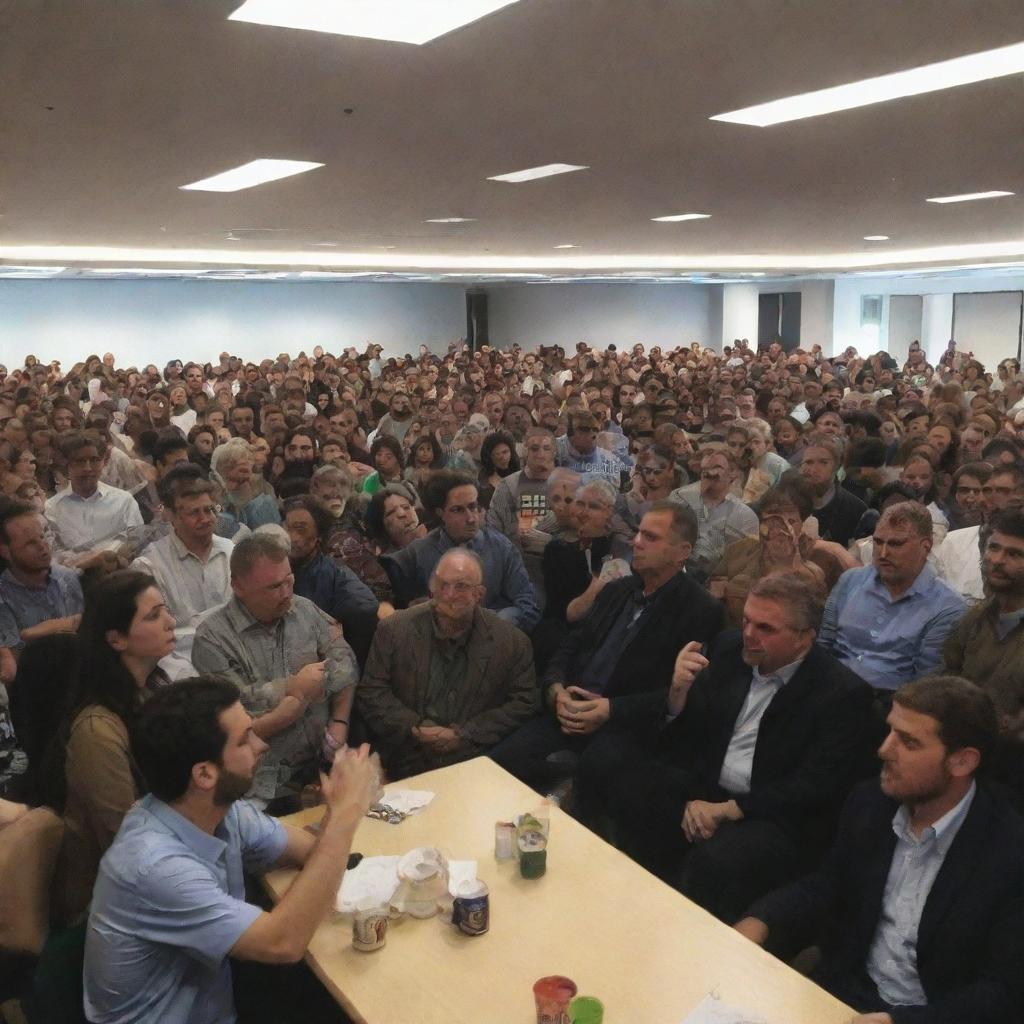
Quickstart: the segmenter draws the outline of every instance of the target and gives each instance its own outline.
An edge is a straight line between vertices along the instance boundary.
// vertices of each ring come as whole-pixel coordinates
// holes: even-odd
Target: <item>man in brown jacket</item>
[[[431,600],[385,619],[378,626],[355,702],[392,780],[483,754],[537,712],[537,695],[530,642],[521,631],[481,605],[485,594],[482,565],[474,552],[456,547],[442,555],[430,580]]]

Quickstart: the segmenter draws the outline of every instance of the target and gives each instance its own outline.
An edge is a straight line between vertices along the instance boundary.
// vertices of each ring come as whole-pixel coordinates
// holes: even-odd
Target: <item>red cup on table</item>
[[[570,1001],[577,995],[577,985],[570,979],[563,976],[547,976],[537,980],[533,987],[537,1012],[537,1024],[569,1024],[568,1008]]]

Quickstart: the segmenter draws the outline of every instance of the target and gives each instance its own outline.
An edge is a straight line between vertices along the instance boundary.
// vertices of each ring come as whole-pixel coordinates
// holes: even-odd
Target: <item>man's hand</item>
[[[378,755],[370,753],[369,744],[363,744],[358,748],[346,747],[336,752],[329,776],[321,773],[321,794],[329,815],[353,825],[360,820],[379,797],[381,789],[382,771]]]
[[[446,753],[457,749],[461,743],[461,737],[455,729],[450,727],[430,725],[415,726],[411,731],[413,738],[434,753]]]
[[[762,921],[753,917],[745,917],[734,925],[734,929],[751,941],[760,946],[763,946],[767,940],[769,932],[767,925]]]
[[[706,801],[694,800],[687,803],[681,825],[687,840],[691,842],[710,839],[715,833],[720,823],[724,820],[738,821],[744,816],[734,800],[718,803],[711,803]]]
[[[709,665],[708,659],[701,654],[702,642],[693,640],[682,648],[676,659],[668,699],[669,714],[678,715],[685,706],[690,688],[698,674]]]
[[[559,712],[558,717],[563,733],[570,735],[588,735],[594,733],[610,719],[610,700],[576,685],[572,685],[564,690],[565,699]]]
[[[325,697],[323,689],[326,661],[319,661],[305,666],[294,675],[289,677],[286,687],[286,695],[295,697],[301,701],[314,703],[320,701]]]
[[[17,672],[17,663],[14,655],[11,649],[7,647],[0,647],[0,683],[8,685],[14,682]]]

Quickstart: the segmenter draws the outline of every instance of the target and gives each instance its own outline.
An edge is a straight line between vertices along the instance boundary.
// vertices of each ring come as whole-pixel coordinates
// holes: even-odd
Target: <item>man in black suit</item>
[[[528,722],[491,751],[490,756],[501,766],[541,792],[566,776],[565,759],[547,760],[565,750],[585,762],[611,760],[631,735],[663,720],[669,683],[677,654],[688,642],[707,643],[720,631],[723,617],[722,606],[683,572],[697,534],[697,524],[691,509],[673,501],[656,501],[643,517],[634,541],[633,575],[606,584],[587,617],[564,639],[550,661],[542,683],[549,713]]]
[[[880,780],[858,786],[845,805],[835,843],[823,865],[813,874],[757,901],[736,928],[754,941],[786,954],[814,942],[820,943],[824,955],[814,979],[864,1014],[855,1020],[865,1024],[1020,1024],[1024,1011],[1024,821],[976,775],[997,740],[997,717],[989,696],[973,684],[954,675],[922,678],[897,690],[888,719],[890,732],[878,752],[883,764]]]
[[[837,807],[869,763],[871,691],[864,682],[814,643],[822,605],[812,588],[792,575],[772,574],[754,584],[745,603],[743,629],[721,635],[707,659],[690,643],[678,655],[667,703],[668,722],[652,742],[618,764],[606,764],[578,777],[581,799],[590,812],[604,805],[615,841],[635,859],[723,920],[733,923],[756,897],[809,869],[828,846]]]

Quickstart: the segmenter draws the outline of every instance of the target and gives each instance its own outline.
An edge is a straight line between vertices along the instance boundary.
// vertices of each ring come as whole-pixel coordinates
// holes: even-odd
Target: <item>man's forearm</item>
[[[73,632],[77,627],[77,616],[67,616],[45,620],[35,625],[21,630],[20,636],[23,641],[29,641],[61,632]]]
[[[274,709],[258,717],[253,719],[253,731],[262,739],[270,738],[287,728],[300,718],[305,709],[306,704],[298,698],[287,694]]]

